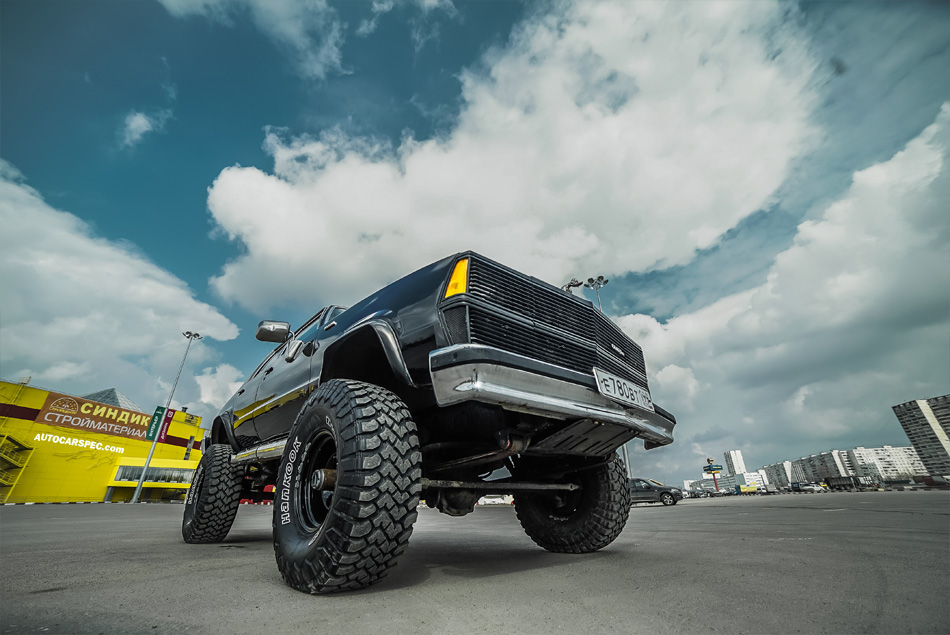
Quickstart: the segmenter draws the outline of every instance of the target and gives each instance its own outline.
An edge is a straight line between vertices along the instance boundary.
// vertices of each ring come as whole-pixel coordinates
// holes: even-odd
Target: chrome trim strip
[[[489,362],[463,362],[456,365],[446,365],[463,348],[486,348],[476,345],[457,345],[430,352],[430,373],[437,402],[441,407],[467,401],[476,401],[495,404],[509,410],[558,419],[588,419],[622,425],[635,429],[638,437],[662,445],[673,443],[672,430],[674,424],[658,414],[632,407],[627,407],[604,396],[595,390],[572,382]],[[440,370],[432,370],[433,365],[441,366]]]
[[[282,458],[283,450],[287,440],[286,438],[280,440],[263,444],[237,453],[231,459],[231,464],[237,464],[258,461],[263,461]]]

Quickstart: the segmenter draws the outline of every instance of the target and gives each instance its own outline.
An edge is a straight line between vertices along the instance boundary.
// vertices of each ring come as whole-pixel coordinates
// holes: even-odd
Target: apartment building
[[[870,448],[858,447],[847,452],[853,465],[853,475],[876,477],[885,480],[895,480],[908,477],[928,474],[927,470],[916,451],[913,447],[900,447],[884,446],[880,448]]]
[[[849,468],[851,461],[846,452],[835,450],[830,450],[798,459],[792,463],[799,466],[804,481],[811,482],[816,482],[828,477],[847,476],[852,474]]]
[[[787,487],[796,480],[792,476],[792,462],[787,460],[763,467],[760,471],[764,472],[767,479],[768,483],[781,487]]]
[[[927,399],[920,399],[893,406],[893,410],[925,469],[932,476],[950,475],[950,401],[950,394]]]
[[[735,475],[745,473],[747,470],[740,450],[731,450],[724,453],[725,466],[727,475]]]

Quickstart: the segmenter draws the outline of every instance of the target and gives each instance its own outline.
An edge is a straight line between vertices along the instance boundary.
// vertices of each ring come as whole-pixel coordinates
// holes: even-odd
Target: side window
[[[327,309],[323,309],[298,329],[294,333],[293,339],[298,339],[304,341],[308,341],[314,338],[318,331],[318,327],[322,320],[321,320]]]

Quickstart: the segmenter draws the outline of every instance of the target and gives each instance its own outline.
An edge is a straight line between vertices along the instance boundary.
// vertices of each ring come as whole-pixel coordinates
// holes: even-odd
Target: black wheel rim
[[[552,516],[564,519],[568,519],[576,513],[580,507],[583,501],[582,489],[555,494],[548,499],[549,508]]]
[[[325,521],[331,509],[334,492],[330,491],[317,490],[312,487],[313,475],[316,470],[337,469],[337,449],[335,440],[330,430],[320,430],[314,436],[306,448],[302,461],[300,476],[301,481],[297,489],[298,497],[298,509],[302,528],[310,532],[316,532]]]

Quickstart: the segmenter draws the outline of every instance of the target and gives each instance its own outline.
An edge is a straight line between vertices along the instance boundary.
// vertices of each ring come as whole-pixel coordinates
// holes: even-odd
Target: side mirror
[[[257,328],[256,335],[256,339],[266,342],[281,343],[285,342],[288,338],[290,334],[290,324],[286,322],[282,322],[265,320],[260,322]]]

